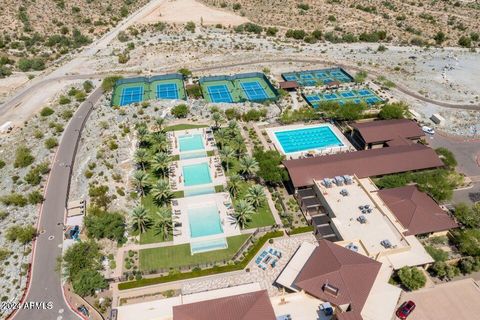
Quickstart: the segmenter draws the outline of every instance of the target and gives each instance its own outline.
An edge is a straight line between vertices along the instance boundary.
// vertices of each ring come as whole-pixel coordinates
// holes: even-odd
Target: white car
[[[435,132],[433,128],[427,126],[423,126],[422,129],[422,131],[428,134],[433,135]]]

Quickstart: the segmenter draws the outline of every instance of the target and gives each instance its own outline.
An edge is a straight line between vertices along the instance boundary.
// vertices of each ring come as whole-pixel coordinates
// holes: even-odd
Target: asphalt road
[[[77,315],[69,309],[64,300],[60,276],[56,270],[57,258],[62,255],[63,227],[64,217],[70,182],[71,172],[75,157],[77,147],[83,127],[93,107],[103,93],[102,89],[98,88],[79,107],[66,128],[58,148],[56,157],[52,165],[45,193],[45,200],[41,209],[38,227],[40,233],[35,243],[31,280],[25,302],[53,302],[53,308],[49,310],[20,310],[13,319],[24,320],[65,320],[80,319]]]

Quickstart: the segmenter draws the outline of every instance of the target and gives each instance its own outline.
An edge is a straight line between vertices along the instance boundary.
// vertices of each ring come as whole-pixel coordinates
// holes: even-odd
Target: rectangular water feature
[[[182,168],[183,172],[184,186],[193,186],[212,183],[212,181],[210,173],[210,169],[208,163],[197,163],[199,164],[185,165]]]
[[[212,204],[206,206],[198,207],[193,207],[188,209],[188,214],[190,230],[191,237],[194,238],[209,236],[223,233],[223,229],[221,223],[220,216],[216,204],[212,203]]]
[[[286,154],[304,151],[323,149],[331,147],[341,147],[345,145],[342,142],[328,125],[321,125],[319,126],[287,130],[274,132],[275,136],[284,152]]]
[[[180,148],[180,152],[184,152],[195,151],[204,150],[205,148],[203,141],[203,138],[201,134],[187,134],[178,137],[179,144]]]

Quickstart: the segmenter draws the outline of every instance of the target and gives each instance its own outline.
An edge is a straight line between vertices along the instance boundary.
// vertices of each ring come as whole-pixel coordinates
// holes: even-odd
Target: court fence
[[[148,100],[148,97],[151,97],[151,93],[155,91],[151,89],[151,86],[154,82],[159,81],[173,80],[177,80],[181,81],[183,88],[184,84],[183,82],[184,78],[182,74],[178,73],[170,73],[172,74],[156,75],[149,77],[141,77],[123,78],[116,81],[114,85],[113,90],[112,98],[110,104],[112,106],[114,105],[115,97],[118,96],[121,98],[121,93],[118,93],[117,90],[119,86],[137,83],[147,88],[147,89],[143,91],[142,96],[143,94],[142,100]],[[182,99],[186,99],[186,94]],[[178,90],[183,90],[184,93],[184,88]]]
[[[282,78],[286,81],[289,81],[289,76],[295,76],[303,74],[311,74],[323,72],[326,73],[330,73],[339,71],[343,73],[349,80],[348,82],[352,82],[354,81],[354,77],[350,75],[347,71],[340,67],[336,67],[332,68],[318,69],[313,70],[309,70],[295,71],[281,74]]]
[[[318,92],[314,93],[316,94],[307,94],[303,92],[302,91],[301,95],[308,105],[314,108],[316,108],[313,102],[317,102],[319,106],[323,103],[338,103],[341,101],[345,102],[346,101],[350,101],[354,99],[358,99],[362,101],[359,103],[364,103],[368,106],[376,105],[386,102],[382,99],[376,94],[370,90],[371,94],[371,95],[366,96],[344,97],[340,97],[330,100],[324,100],[312,101],[309,97],[313,96],[317,96],[320,97],[322,93]],[[374,96],[375,100],[372,104],[369,102],[368,98],[373,98]],[[338,95],[338,91],[334,92]]]
[[[204,91],[204,89],[202,85],[211,82],[219,81],[232,82],[232,83],[238,80],[246,79],[251,78],[258,78],[264,81],[265,83],[271,91],[275,97],[270,97],[265,99],[255,100],[242,98],[236,99],[239,101],[233,101],[239,103],[250,101],[274,101],[278,100],[279,96],[278,90],[274,87],[270,81],[264,73],[256,72],[252,72],[250,73],[246,73],[231,75],[225,75],[209,76],[203,77],[199,79],[199,83],[204,97],[209,95],[209,93]]]

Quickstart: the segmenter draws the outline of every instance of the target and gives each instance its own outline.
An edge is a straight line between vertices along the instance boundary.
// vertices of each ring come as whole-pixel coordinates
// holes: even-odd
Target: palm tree
[[[171,214],[170,210],[166,207],[161,207],[154,213],[156,214],[155,225],[156,234],[158,234],[162,235],[163,239],[163,240],[167,240],[171,234],[173,229],[172,215]]]
[[[147,138],[150,143],[153,147],[152,150],[155,152],[163,152],[167,150],[168,148],[168,140],[165,134],[165,133],[159,131],[149,134]]]
[[[155,120],[155,126],[158,131],[161,131],[164,124],[165,123],[165,119],[160,117],[157,117]]]
[[[245,156],[240,158],[239,162],[240,168],[240,172],[246,176],[248,178],[255,175],[258,171],[259,169],[259,165],[255,158],[249,156]]]
[[[146,141],[146,139],[149,133],[149,131],[146,124],[145,123],[142,123],[138,124],[136,129],[139,142],[140,145],[143,145]]]
[[[146,172],[141,170],[138,170],[134,172],[133,177],[133,183],[137,191],[139,192],[140,196],[144,196],[145,194],[145,189],[149,184],[149,176]]]
[[[214,112],[212,115],[212,120],[213,120],[215,124],[215,128],[218,128],[221,121],[222,123],[223,119],[222,115],[218,112]]]
[[[222,149],[220,150],[220,154],[222,158],[222,161],[225,162],[227,171],[228,173],[229,169],[231,160],[235,157],[235,152],[231,147],[227,145]]]
[[[234,197],[238,194],[242,180],[241,175],[240,177],[237,173],[229,178],[229,180],[227,184],[227,188],[233,198]]]
[[[156,172],[161,172],[163,178],[166,174],[168,172],[168,168],[171,161],[171,158],[169,154],[164,152],[160,152],[156,154],[150,162],[151,168]]]
[[[156,204],[161,205],[165,204],[169,202],[173,196],[173,194],[170,188],[168,180],[164,179],[159,179],[152,187],[150,192],[152,195]]]
[[[242,229],[245,228],[246,224],[251,220],[252,216],[255,212],[253,207],[250,203],[245,200],[239,200],[235,205],[235,212],[234,217],[236,222]]]
[[[224,128],[217,130],[216,137],[217,141],[220,145],[220,149],[223,149],[224,144],[228,139],[228,133],[226,129]]]
[[[240,135],[235,135],[231,140],[235,150],[237,158],[240,157],[241,154],[245,145],[245,141],[243,137],[239,134]]]
[[[150,228],[151,224],[151,220],[148,216],[148,213],[144,206],[137,206],[139,207],[135,207],[131,213],[131,215],[133,219],[132,225],[132,229],[136,231],[138,230],[140,234],[145,232]]]
[[[252,206],[256,209],[261,206],[263,202],[265,199],[265,194],[263,186],[259,185],[254,185],[249,188],[245,197]]]
[[[232,120],[230,121],[229,121],[228,125],[228,129],[233,132],[234,131],[238,129],[238,124],[236,120]]]
[[[136,164],[141,166],[142,170],[145,171],[145,166],[148,162],[148,154],[146,150],[140,148],[135,152],[135,156],[134,156]]]

